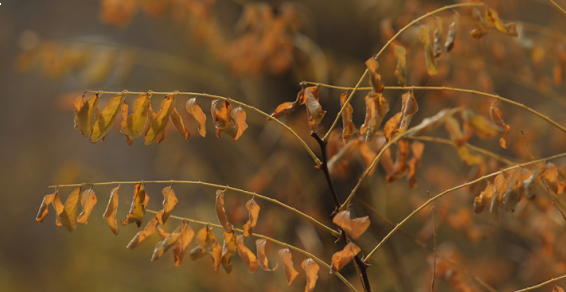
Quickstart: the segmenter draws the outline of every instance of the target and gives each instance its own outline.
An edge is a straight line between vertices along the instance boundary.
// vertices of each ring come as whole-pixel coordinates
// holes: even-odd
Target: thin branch
[[[561,275],[563,276],[556,277],[536,285],[532,286],[519,290],[513,291],[516,292],[524,292],[534,290],[541,287],[559,280],[564,279],[566,278],[566,275]]]
[[[546,0],[550,3],[558,10],[564,15],[566,16],[566,10],[565,10],[554,1],[552,0]]]
[[[431,204],[432,221],[433,237],[433,264],[432,271],[431,288],[431,292],[434,292],[435,282],[436,265],[437,261],[437,242],[436,221],[436,214],[435,205]],[[430,198],[430,194],[427,190],[427,194]]]

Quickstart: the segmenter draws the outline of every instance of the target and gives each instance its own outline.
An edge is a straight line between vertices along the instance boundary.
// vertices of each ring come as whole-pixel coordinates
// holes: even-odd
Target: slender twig
[[[434,292],[435,282],[436,267],[437,259],[437,242],[436,221],[436,214],[435,205],[431,204],[432,221],[433,241],[433,262],[432,271],[431,288],[431,292]],[[427,194],[430,199],[430,194],[427,190]]]
[[[255,107],[239,101],[229,98],[221,96],[203,93],[187,92],[177,92],[176,95],[186,95],[198,97],[204,97],[214,99],[218,99],[230,102],[241,106],[249,109],[269,119],[274,121],[280,125],[288,131],[294,136],[295,136],[309,154],[313,159],[316,164],[320,164],[320,160],[313,152],[304,140],[292,129],[284,123],[278,119],[263,111]],[[86,92],[106,94],[118,94],[122,92],[106,91],[99,91],[87,90]],[[166,95],[172,92],[153,92],[154,95]],[[127,91],[127,93],[135,95],[136,94],[143,94],[147,92],[139,92]]]
[[[484,3],[460,3],[458,4],[448,5],[437,9],[427,13],[413,20],[398,31],[394,36],[390,38],[387,42],[373,58],[377,59],[392,42],[402,33],[415,24],[424,19],[435,14],[443,11],[457,8],[461,7],[478,6],[484,6]],[[323,138],[323,140],[328,140],[329,137],[332,131],[336,126],[340,118],[343,111],[361,85],[361,83],[367,76],[369,72],[367,68],[360,78],[355,86],[350,93],[346,101],[341,108],[334,121]]]
[[[565,10],[554,1],[552,0],[546,0],[550,3],[558,10],[564,15],[566,16],[566,10]]]
[[[476,179],[454,187],[444,191],[431,198],[421,205],[407,216],[392,229],[374,248],[364,259],[366,262],[370,260],[378,249],[396,232],[410,219],[427,206],[433,202],[447,194],[459,189],[466,187],[485,180],[485,179],[493,177],[501,173],[514,169],[519,168],[538,163],[543,161],[550,160],[566,156],[566,152],[559,154],[553,156],[516,165],[501,170],[481,177]]]
[[[536,285],[532,286],[520,290],[516,290],[513,292],[525,292],[537,289],[546,285],[562,279],[566,279],[566,275],[561,275],[563,276],[556,277]]]
[[[199,181],[175,180],[143,180],[142,182],[146,184],[188,184],[205,186],[215,188],[228,190],[244,194],[262,199],[271,202],[307,219],[312,222],[333,234],[334,236],[338,236],[340,233],[310,216],[282,202],[272,198],[252,192],[229,186]],[[113,181],[111,182],[88,183],[74,184],[63,184],[50,186],[50,188],[72,187],[87,186],[117,185],[120,184],[136,184],[141,182],[139,181]]]

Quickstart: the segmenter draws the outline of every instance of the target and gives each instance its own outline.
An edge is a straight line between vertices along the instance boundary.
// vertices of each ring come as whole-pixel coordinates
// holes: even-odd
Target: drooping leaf
[[[448,116],[445,121],[446,128],[450,134],[452,140],[460,158],[468,165],[475,165],[481,163],[483,160],[483,158],[471,150],[466,143],[466,142],[470,135],[464,135],[460,129],[459,123],[453,116]]]
[[[412,90],[407,93],[403,94],[402,99],[402,105],[401,112],[392,117],[386,124],[383,131],[386,138],[388,142],[390,141],[398,135],[406,131],[414,115],[418,110],[418,105],[414,96]]]
[[[366,113],[364,123],[360,128],[360,134],[365,137],[365,142],[370,141],[378,130],[385,116],[389,110],[389,106],[386,100],[382,94],[378,93],[370,92],[365,98],[366,109]]]
[[[352,260],[361,250],[357,245],[350,241],[341,251],[337,252],[332,256],[331,265],[331,273],[336,273]]]
[[[163,240],[168,237],[169,237],[171,233],[166,232],[166,231],[159,226],[157,226],[156,229],[156,231],[159,237]],[[157,219],[156,217],[155,219]]]
[[[173,251],[174,255],[174,263],[175,267],[180,265],[182,261],[189,244],[193,238],[195,234],[195,233],[191,227],[189,226],[187,222],[182,222],[185,223],[181,231],[181,234]]]
[[[264,271],[274,271],[278,268],[278,264],[276,262],[276,264],[273,268],[269,268],[268,260],[265,252],[266,240],[264,239],[257,239],[256,241],[257,255],[258,260],[260,264],[260,265]]]
[[[217,272],[221,263],[222,255],[222,246],[217,242],[213,242],[215,243],[211,246],[211,250],[212,250],[210,254],[213,261],[213,268],[215,272]]]
[[[484,210],[486,203],[488,203],[493,197],[494,192],[494,188],[492,184],[488,180],[486,188],[478,195],[478,196],[474,198],[474,212],[478,214],[482,212]]]
[[[103,217],[107,222],[110,228],[115,235],[118,235],[119,230],[118,227],[116,217],[117,210],[119,202],[119,195],[118,191],[120,187],[120,185],[119,185],[111,191],[111,194],[104,214]]]
[[[552,292],[564,292],[564,289],[559,286],[558,286],[555,284],[553,284],[553,288]]]
[[[406,54],[406,50],[403,46],[397,45],[395,45],[394,52],[395,57],[397,60],[397,64],[396,69],[394,73],[398,80],[398,83],[402,86],[406,86],[407,84],[407,69]]]
[[[314,290],[318,277],[318,272],[320,268],[318,264],[313,260],[313,259],[309,258],[303,261],[301,265],[305,272],[306,273],[307,281],[305,288],[305,292],[311,292]]]
[[[177,108],[173,108],[173,112],[171,113],[170,118],[172,122],[176,129],[185,140],[186,141],[188,140],[190,135],[183,122],[182,118],[176,109]]]
[[[61,204],[60,199],[59,201],[57,196],[52,202],[58,214],[58,218],[57,225],[63,225],[70,233],[76,228],[77,224],[77,215],[79,200],[81,192],[81,187],[78,187],[68,196],[63,207],[62,205],[57,206],[54,204]]]
[[[446,40],[445,44],[445,48],[446,52],[450,52],[453,49],[458,26],[459,24],[459,14],[458,12],[454,12],[453,20],[449,27],[449,29]]]
[[[83,209],[82,211],[77,218],[77,223],[86,224],[88,223],[88,218],[97,202],[97,198],[95,192],[94,192],[91,187],[90,189],[86,190],[82,193],[81,200],[80,202]]]
[[[124,104],[124,98],[125,92],[121,92],[123,93],[118,94],[111,98],[106,106],[102,111],[98,113],[96,120],[94,123],[92,134],[90,137],[90,141],[93,143],[103,140],[106,135],[110,130],[117,116],[120,111],[122,104]]]
[[[557,165],[551,162],[548,162],[545,167],[544,172],[542,172],[542,177],[547,183],[550,188],[551,189],[558,195],[565,193],[566,189],[566,182],[562,181],[559,174],[559,169]]]
[[[424,44],[425,54],[426,66],[428,74],[432,76],[433,76],[439,73],[438,72],[434,58],[433,48],[431,43],[430,36],[429,27],[425,25],[421,25],[419,31],[419,40]]]
[[[384,89],[384,85],[381,81],[381,75],[377,73],[377,71],[379,67],[379,62],[373,57],[368,59],[365,63],[367,67],[368,71],[370,75],[369,79],[373,92],[377,93],[381,93]]]
[[[248,272],[252,273],[256,272],[260,265],[260,264],[254,253],[249,250],[244,244],[244,236],[242,235],[238,235],[237,238],[237,249],[238,253],[248,268]]]
[[[345,108],[344,109],[342,113],[342,119],[343,125],[342,138],[344,143],[347,143],[356,130],[356,128],[352,120],[353,110],[352,106],[348,103],[344,106],[345,103],[348,97],[348,92],[345,93],[341,94],[340,99],[340,105]]]
[[[134,194],[130,209],[128,215],[124,219],[120,220],[120,225],[124,226],[135,222],[138,227],[140,227],[145,214],[145,210],[147,206],[147,202],[149,201],[149,197],[146,192],[143,184],[138,183],[134,187]]]
[[[148,121],[148,114],[150,106],[150,100],[152,93],[150,90],[150,92],[142,94],[135,99],[132,109],[132,114],[124,118],[121,124],[121,131],[124,135],[129,145],[133,144],[133,140],[141,135],[145,129],[146,125]],[[128,107],[122,106],[122,114],[124,115],[127,111]]]
[[[299,106],[299,104],[295,102],[285,102],[281,104],[277,106],[277,107],[271,115],[272,117],[277,118],[288,115],[289,114],[295,111]]]
[[[469,124],[475,131],[477,136],[482,139],[487,139],[501,135],[502,129],[495,124],[491,122],[484,116],[476,113],[471,110],[466,111],[467,115],[467,120]]]
[[[92,133],[93,129],[98,113],[98,100],[100,96],[100,93],[96,93],[87,99],[84,94],[76,98],[73,102],[74,107],[75,111],[74,126],[82,133],[84,137],[89,137]]]
[[[498,221],[499,217],[499,207],[502,200],[502,196],[507,189],[507,178],[504,173],[501,172],[495,177],[493,186],[494,186],[493,196],[491,202],[490,208],[489,210],[491,217],[494,221]]]
[[[418,169],[420,166],[421,159],[424,148],[424,144],[418,141],[414,141],[411,145],[411,149],[413,157],[411,158],[407,164],[409,168],[408,176],[409,182],[408,180],[409,187],[410,189],[414,189],[417,185],[416,180],[416,173]]]
[[[236,132],[234,138],[233,136],[233,140],[238,140],[239,138],[248,127],[247,123],[246,122],[246,113],[242,107],[238,106],[238,107],[232,110],[231,113],[232,118],[234,119],[235,127]]]
[[[389,143],[389,141],[395,137],[393,135],[395,130],[399,128],[400,123],[401,121],[402,115],[401,111],[390,118],[385,124],[383,130],[384,135]]]
[[[249,201],[246,202],[246,210],[247,208],[249,214],[249,218],[247,222],[245,224],[243,228],[244,232],[244,236],[249,237],[251,236],[255,227],[256,226],[259,214],[260,208],[259,206],[252,197]]]
[[[223,131],[234,138],[236,133],[234,124],[230,118],[230,114],[233,107],[226,101],[223,102],[219,111],[216,105],[220,100],[212,100],[211,113],[213,122],[217,130],[216,135],[220,138]]]
[[[443,49],[443,22],[441,17],[435,16],[435,28],[434,33],[433,52],[434,52],[433,56],[434,58],[438,58],[442,53]]]
[[[157,141],[158,143],[162,140],[161,136],[164,132],[169,120],[169,118],[175,106],[175,97],[176,93],[169,94],[162,100],[160,110],[155,116],[148,129],[145,135],[145,145],[150,145]]]
[[[490,8],[486,8],[485,11],[485,23],[489,26],[494,27],[498,30],[509,35],[513,36],[518,37],[518,32],[517,32],[515,23],[510,22],[512,23],[504,24],[502,21],[499,17],[497,12],[494,10]]]
[[[154,251],[152,255],[151,261],[155,261],[158,259],[167,251],[172,247],[176,245],[178,241],[181,237],[183,229],[185,228],[186,222],[183,221],[180,226],[179,226],[170,234],[164,239],[160,242],[155,245]]]
[[[404,176],[408,172],[409,168],[406,160],[408,156],[410,148],[409,143],[405,140],[399,140],[397,146],[398,146],[397,153],[397,157],[394,165],[394,169],[392,173],[389,173],[386,177],[386,183],[390,183]]]
[[[203,137],[205,137],[206,133],[206,116],[200,107],[196,103],[196,97],[188,100],[186,104],[186,109],[189,114],[191,114],[198,124],[198,130],[199,134]]]
[[[502,115],[500,111],[495,105],[495,103],[493,103],[490,108],[490,112],[491,120],[498,126],[502,129],[503,129],[503,133],[501,138],[500,139],[500,146],[506,150],[509,144],[509,133],[511,128],[510,125],[505,124],[505,123],[502,118]]]
[[[226,232],[231,232],[232,230],[232,226],[233,225],[228,222],[227,217],[224,206],[224,196],[225,190],[217,190],[216,193],[216,202],[215,207],[217,216],[221,225],[222,225]]]
[[[143,230],[138,231],[132,240],[128,243],[127,247],[128,249],[132,249],[136,247],[144,241],[148,239],[153,233],[155,233],[156,229],[159,224],[158,219],[154,218],[148,222]]]
[[[472,37],[478,39],[489,33],[491,29],[488,27],[481,14],[478,10],[474,8],[473,11],[472,15],[474,22],[476,26],[470,33]]]
[[[304,89],[304,96],[305,96],[309,127],[311,131],[315,131],[326,113],[322,108],[319,102],[319,96],[318,91],[319,87],[318,85],[313,87],[308,87]]]
[[[350,216],[350,211],[344,210],[337,213],[334,217],[332,221],[348,234],[352,239],[357,239],[366,231],[370,224],[370,221],[368,216],[351,219]]]
[[[237,253],[238,247],[236,237],[233,229],[231,232],[224,232],[224,243],[222,249],[221,264],[226,272],[226,273],[230,273],[232,271],[233,267],[231,262],[231,258]]]
[[[45,195],[43,199],[36,217],[36,221],[41,222],[45,219],[44,218],[48,215],[48,206],[52,203],[55,198],[58,198],[58,190],[53,193],[48,195]]]
[[[162,193],[164,197],[163,204],[162,202],[163,208],[163,209],[157,213],[155,217],[157,218],[160,225],[164,225],[170,215],[172,210],[177,203],[178,201],[174,191],[170,185],[169,187],[167,187],[163,188]]]
[[[197,232],[195,239],[196,243],[198,246],[191,250],[190,255],[191,259],[194,260],[203,256],[209,254],[213,252],[213,245],[217,242],[215,237],[211,230],[207,225]]]
[[[288,285],[290,285],[294,279],[295,279],[298,274],[298,273],[294,268],[292,259],[292,255],[289,249],[287,248],[283,248],[278,251],[278,253],[282,260],[286,276],[288,281]]]

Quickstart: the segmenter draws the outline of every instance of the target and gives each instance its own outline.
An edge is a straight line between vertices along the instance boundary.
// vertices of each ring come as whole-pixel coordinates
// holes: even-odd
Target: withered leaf
[[[492,184],[488,180],[486,188],[478,195],[478,196],[474,198],[474,212],[478,214],[482,212],[484,209],[487,202],[493,198],[494,190],[494,188]]]
[[[559,286],[558,286],[555,284],[553,284],[553,288],[552,292],[564,292],[564,289]]]
[[[152,255],[151,261],[155,261],[158,259],[167,251],[172,247],[176,245],[182,234],[183,229],[185,228],[186,222],[183,221],[180,226],[179,226],[170,234],[164,239],[155,245],[154,251]]]
[[[268,261],[267,257],[265,252],[266,240],[262,239],[257,239],[256,242],[257,254],[258,260],[261,266],[264,271],[274,271],[278,268],[278,264],[276,262],[276,264],[273,268],[269,268]]]
[[[389,106],[386,100],[382,94],[378,93],[371,92],[365,97],[366,111],[365,120],[360,129],[360,134],[364,137],[366,142],[371,140],[377,131],[378,131],[385,116],[389,110]]]
[[[190,255],[191,259],[194,260],[201,257],[213,252],[213,245],[217,243],[214,235],[209,227],[205,226],[197,232],[195,239],[196,243],[198,246],[191,250]]]
[[[222,225],[226,232],[231,232],[232,230],[232,226],[233,225],[228,222],[227,217],[224,206],[224,196],[225,190],[217,190],[216,193],[216,200],[215,207],[217,216],[221,225]]]
[[[487,139],[498,136],[502,132],[500,127],[499,127],[485,118],[484,116],[476,113],[471,110],[467,111],[469,125],[475,130],[477,136],[482,139]]]
[[[231,113],[232,118],[234,119],[235,127],[236,132],[234,138],[233,136],[233,140],[238,140],[239,138],[248,127],[247,123],[246,122],[246,113],[242,107],[238,106],[238,107],[232,110]]]
[[[511,128],[510,125],[505,124],[502,118],[502,115],[500,111],[495,105],[495,103],[493,103],[490,108],[490,112],[491,120],[498,126],[502,129],[503,129],[503,133],[501,138],[500,139],[500,146],[505,149],[507,149],[509,142],[509,133]]]
[[[98,100],[101,94],[97,93],[86,99],[84,94],[76,98],[73,102],[74,107],[75,111],[74,126],[82,133],[84,137],[89,137],[92,133],[93,129],[98,113]]]
[[[377,93],[381,93],[384,89],[384,85],[381,81],[381,75],[377,73],[377,69],[379,68],[379,63],[374,57],[370,57],[365,63],[368,69],[368,71],[370,75],[369,81],[372,88],[373,92]]]
[[[120,225],[124,226],[135,222],[138,227],[140,227],[142,221],[145,214],[145,210],[147,206],[147,202],[149,201],[149,196],[146,194],[145,189],[143,184],[138,183],[134,187],[134,194],[130,209],[125,219],[120,220]]]
[[[403,113],[399,112],[389,119],[385,124],[383,130],[384,135],[389,143],[389,141],[395,137],[393,135],[395,130],[399,128],[400,122],[401,122],[402,114]]]
[[[186,104],[186,109],[189,114],[191,114],[198,124],[198,130],[199,134],[203,137],[205,137],[206,133],[206,116],[202,110],[196,103],[196,97],[188,100]]]
[[[156,217],[160,225],[164,225],[170,215],[172,210],[177,203],[178,201],[174,191],[170,185],[169,187],[167,187],[163,188],[162,193],[164,197],[163,204],[162,202],[163,208],[161,211],[157,213],[155,217]]]
[[[307,282],[305,288],[305,292],[311,292],[313,291],[316,284],[316,282],[318,278],[318,272],[320,268],[318,264],[313,260],[313,259],[309,258],[303,261],[301,265],[302,267],[305,271],[307,279]]]
[[[259,206],[252,197],[249,201],[246,202],[246,209],[248,210],[249,214],[249,218],[247,222],[245,224],[243,228],[244,232],[243,231],[244,236],[249,237],[251,236],[255,227],[256,226],[259,214],[260,208]]]
[[[169,233],[164,230],[159,226],[157,226],[156,231],[159,237],[163,240],[169,236],[170,236],[170,233]],[[157,219],[156,217],[155,219]]]
[[[118,235],[119,230],[118,227],[116,217],[117,210],[119,202],[119,195],[118,191],[120,187],[120,185],[113,189],[112,189],[110,197],[104,214],[103,217],[107,222],[110,228],[115,235]]]
[[[86,224],[88,223],[88,218],[97,202],[97,198],[95,192],[94,192],[91,187],[90,189],[86,190],[82,193],[81,200],[80,202],[83,209],[82,211],[77,218],[77,223]]]
[[[133,143],[133,140],[141,135],[145,129],[146,125],[148,121],[148,114],[150,106],[150,98],[153,92],[149,92],[140,95],[135,100],[133,105],[132,114],[124,118],[121,124],[121,131],[124,135],[129,144]],[[122,106],[122,114],[124,115],[127,111],[128,107]]]
[[[468,165],[475,165],[481,163],[483,160],[483,158],[475,153],[470,149],[466,143],[467,139],[469,139],[469,135],[465,135],[461,132],[459,123],[453,116],[448,116],[445,121],[446,128],[450,134],[452,140],[460,158]]]
[[[155,218],[154,218],[148,222],[143,230],[138,231],[132,240],[128,243],[127,247],[128,249],[132,249],[136,247],[151,236],[156,230],[157,227],[159,223],[157,219]]]
[[[173,112],[171,113],[170,118],[172,122],[176,129],[186,141],[188,140],[190,135],[183,122],[182,118],[176,109],[177,108],[173,108]]]
[[[559,195],[563,194],[566,190],[566,182],[560,180],[559,169],[557,165],[551,162],[548,162],[545,167],[544,171],[542,174],[542,176],[547,183],[551,190],[552,189],[556,194],[557,195]]]
[[[493,196],[491,202],[490,209],[490,213],[491,217],[494,221],[498,221],[499,217],[499,208],[502,198],[503,194],[507,189],[507,179],[505,174],[500,172],[495,178],[493,183],[494,189]]]
[[[145,145],[150,145],[157,141],[158,143],[162,140],[161,136],[164,132],[169,120],[170,115],[173,111],[175,104],[175,96],[176,92],[168,95],[162,100],[160,110],[155,116],[148,129],[145,135]]]
[[[455,40],[456,35],[459,22],[459,14],[458,12],[454,12],[453,20],[449,27],[449,29],[446,40],[445,44],[445,48],[446,52],[448,52],[452,50],[454,46]]]
[[[343,230],[348,233],[352,239],[357,239],[366,231],[370,224],[370,221],[368,216],[351,219],[350,216],[350,211],[344,210],[337,213],[334,217],[332,221],[337,225]]]
[[[341,94],[340,99],[340,105],[345,108],[344,109],[342,113],[342,119],[343,125],[342,138],[344,143],[347,143],[356,130],[356,128],[352,120],[353,110],[352,106],[348,103],[345,106],[346,101],[348,97],[348,92],[345,93]]]
[[[403,46],[397,45],[395,45],[394,52],[395,57],[397,60],[397,65],[394,73],[398,80],[398,83],[402,86],[406,86],[407,82],[407,69],[406,54],[406,50]]]
[[[319,97],[318,93],[319,85],[312,87],[308,87],[304,89],[304,94],[306,101],[306,106],[307,110],[308,120],[309,127],[311,131],[315,131],[326,113],[322,108],[319,102]]]
[[[244,245],[244,236],[242,235],[238,235],[237,238],[237,249],[238,253],[248,268],[248,272],[252,273],[256,272],[260,265],[259,261],[258,260],[254,254]]]
[[[124,104],[124,97],[125,93],[123,92],[118,94],[111,98],[105,108],[98,114],[90,137],[90,141],[93,143],[103,140],[106,135],[110,130],[117,116],[120,111],[122,104]]]
[[[518,32],[517,32],[515,23],[513,23],[503,24],[502,20],[499,18],[498,13],[494,10],[486,7],[485,12],[485,23],[489,26],[494,27],[498,30],[509,35],[513,36],[518,37]]]
[[[392,173],[388,173],[386,177],[386,182],[390,183],[404,176],[408,172],[409,168],[406,162],[407,156],[408,156],[410,147],[408,142],[404,140],[400,140],[398,143],[397,157],[394,165],[394,169]]]
[[[470,33],[472,37],[478,39],[489,33],[491,29],[488,27],[481,14],[478,10],[474,8],[472,14],[474,22],[476,26],[477,27],[470,32]]]
[[[361,250],[357,245],[350,241],[343,249],[342,251],[337,252],[332,256],[331,265],[331,273],[336,273],[352,260]]]
[[[231,232],[224,232],[224,243],[222,249],[221,264],[226,272],[226,273],[230,273],[232,271],[233,267],[231,262],[231,258],[237,253],[238,247],[236,237],[233,229]]]
[[[288,115],[289,114],[295,111],[299,106],[300,105],[295,102],[285,102],[277,106],[277,107],[271,115],[272,117],[277,118]]]
[[[398,135],[406,131],[414,115],[418,110],[418,105],[414,96],[412,90],[407,93],[403,94],[402,99],[402,105],[401,112],[397,114],[387,121],[383,131],[386,138],[388,142],[390,141]]]
[[[216,135],[220,138],[223,132],[224,132],[235,138],[235,128],[233,123],[230,118],[230,114],[233,107],[226,101],[223,102],[219,111],[216,105],[220,100],[212,100],[211,113],[213,122],[217,130]]]
[[[42,222],[47,215],[48,215],[48,208],[49,204],[52,204],[53,200],[58,199],[58,191],[55,192],[51,194],[45,195],[43,199],[36,217],[36,221],[41,222]]]
[[[81,192],[81,187],[78,187],[69,195],[65,202],[64,206],[59,204],[61,204],[61,202],[56,195],[52,202],[57,212],[58,216],[57,225],[63,225],[70,233],[76,228],[77,224],[77,215],[79,200]]]
[[[424,144],[418,141],[414,141],[411,145],[411,149],[413,156],[409,162],[407,163],[409,170],[408,176],[409,182],[408,180],[409,187],[410,189],[414,189],[417,185],[416,180],[416,173],[420,165],[422,154],[424,150]]]
[[[434,49],[433,51],[434,53],[433,58],[438,58],[441,54],[443,50],[443,22],[441,17],[435,16],[435,20],[434,41],[434,46],[433,44]]]
[[[434,58],[433,48],[431,43],[430,36],[429,27],[425,25],[421,25],[420,27],[418,37],[419,35],[419,40],[424,44],[425,54],[426,66],[428,74],[432,76],[433,76],[439,73],[438,72]]]
[[[292,255],[289,249],[287,248],[283,248],[278,251],[278,253],[282,260],[286,276],[288,281],[288,285],[290,285],[294,279],[295,279],[298,274],[298,273],[294,268],[292,259]]]
[[[189,244],[193,238],[195,234],[192,228],[189,226],[187,222],[183,222],[183,227],[181,231],[181,234],[173,251],[174,255],[174,265],[178,267],[181,263],[183,259],[185,253]]]
[[[218,242],[214,242],[214,243],[211,247],[212,252],[210,254],[213,261],[213,267],[215,272],[217,272],[219,268],[221,262],[222,254],[222,248]]]

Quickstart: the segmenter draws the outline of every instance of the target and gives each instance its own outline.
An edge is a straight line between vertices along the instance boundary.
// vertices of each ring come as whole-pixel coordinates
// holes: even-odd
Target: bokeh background
[[[280,103],[294,100],[303,80],[353,87],[365,69],[364,62],[381,48],[391,35],[414,18],[453,1],[390,1],[368,0],[342,1],[148,0],[56,1],[6,0],[0,6],[0,93],[0,153],[2,194],[0,198],[0,290],[9,291],[302,291],[305,279],[299,264],[305,258],[295,253],[295,266],[302,274],[288,287],[283,271],[249,273],[237,255],[233,273],[213,272],[211,261],[205,258],[174,267],[168,253],[157,262],[149,262],[157,236],[133,250],[124,248],[138,230],[132,225],[121,227],[118,237],[112,234],[101,217],[112,186],[94,188],[99,199],[88,224],[70,233],[54,224],[53,210],[42,224],[34,221],[40,202],[54,184],[132,180],[200,180],[252,190],[278,199],[328,224],[333,205],[322,173],[313,167],[312,159],[288,133],[256,113],[247,111],[249,128],[239,141],[214,137],[214,127],[208,122],[208,135],[202,139],[191,126],[189,142],[170,130],[161,144],[146,147],[140,139],[129,147],[116,127],[102,143],[92,144],[73,128],[72,100],[85,90],[178,91],[204,92],[238,99],[269,113]],[[471,8],[459,9],[460,23],[454,50],[438,58],[439,76],[428,76],[416,25],[397,40],[408,50],[408,85],[453,86],[498,94],[523,103],[566,125],[563,73],[566,62],[566,18],[544,0],[486,1],[506,21],[515,21],[521,35],[517,38],[495,31],[476,41],[467,33],[474,27]],[[437,203],[438,254],[459,263],[457,268],[439,260],[436,291],[485,291],[470,275],[482,279],[500,292],[523,288],[566,273],[566,251],[563,245],[565,223],[542,190],[534,203],[523,198],[516,213],[503,212],[498,223],[487,214],[473,214],[472,201],[484,186],[461,189]],[[352,209],[358,216],[369,215],[372,222],[369,232],[358,241],[365,254],[392,228],[374,212],[398,222],[432,195],[471,179],[483,169],[477,165],[465,165],[451,146],[427,142],[416,189],[409,190],[405,178],[387,185],[383,168],[379,168],[362,187]],[[374,291],[424,291],[430,289],[432,252],[414,243],[415,238],[433,247],[431,212],[429,208],[404,228],[411,237],[395,235],[375,257],[369,272]],[[535,159],[565,152],[566,135],[522,109],[499,103],[505,121],[512,126],[510,149],[500,149],[497,139],[483,140],[473,137],[471,143],[518,162],[529,161],[526,140]],[[292,213],[258,200],[262,209],[257,231],[305,249],[328,261],[337,248],[330,236]],[[447,91],[415,92],[420,108],[413,124],[447,107],[464,106],[488,117],[492,99]],[[193,186],[175,185],[179,202],[173,214],[215,223],[214,189]],[[343,200],[365,167],[363,157],[355,155],[336,181],[338,193]],[[228,192],[225,205],[231,221],[240,227],[247,219],[246,196]],[[324,133],[339,109],[340,90],[320,88],[321,104],[328,113],[319,132]],[[319,154],[318,147],[309,134],[304,108],[284,119]],[[380,72],[386,85],[396,85],[394,52],[388,49],[381,58]],[[347,291],[347,287],[322,267],[316,291]],[[125,216],[131,202],[132,186],[122,186],[118,218]],[[357,94],[353,103],[357,128],[364,122],[364,93]],[[147,185],[152,210],[160,209],[162,185]],[[385,91],[393,115],[400,110],[402,91]],[[503,165],[486,157],[483,171],[496,171]],[[351,264],[342,272],[361,289]],[[278,263],[277,246],[268,243],[269,260]],[[440,13],[446,31],[454,12]],[[208,115],[210,100],[202,98],[198,101]],[[170,231],[180,222],[172,220],[164,227]],[[430,135],[448,138],[443,128]],[[433,25],[435,19],[427,19],[418,25]],[[184,98],[178,98],[178,109],[183,109]],[[63,198],[73,189],[62,189]],[[550,285],[539,291],[552,291]]]

